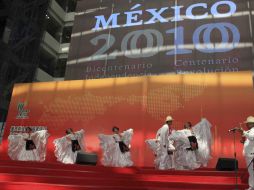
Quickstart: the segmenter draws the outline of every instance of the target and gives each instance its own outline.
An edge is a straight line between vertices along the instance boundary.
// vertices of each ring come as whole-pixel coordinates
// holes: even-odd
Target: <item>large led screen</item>
[[[244,0],[171,0],[83,0],[78,2],[73,29],[65,79],[67,80],[78,79],[89,79],[115,77],[127,77],[132,76],[155,75],[169,73],[179,74],[192,73],[229,72],[234,72],[248,70],[252,70],[252,6],[250,1]]]

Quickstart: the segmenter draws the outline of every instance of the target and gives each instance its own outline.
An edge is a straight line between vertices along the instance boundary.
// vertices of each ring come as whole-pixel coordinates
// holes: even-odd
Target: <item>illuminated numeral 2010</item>
[[[123,55],[129,58],[145,58],[153,56],[160,51],[165,51],[160,47],[163,47],[164,41],[163,36],[160,31],[153,29],[146,29],[144,30],[139,30],[130,32],[125,35],[121,43],[121,48],[120,52],[116,50],[108,54],[107,51],[113,46],[116,41],[115,37],[111,34],[102,34],[90,40],[91,43],[96,46],[100,40],[104,40],[105,44],[96,52],[92,56],[93,60],[97,60],[114,59],[118,56]],[[211,53],[228,52],[234,49],[238,44],[240,40],[240,33],[237,27],[230,23],[223,22],[219,23],[215,23],[205,24],[199,27],[194,31],[192,39],[195,49],[203,53]],[[166,30],[166,34],[173,34],[174,42],[172,50],[166,52],[167,57],[168,56],[184,54],[191,54],[194,50],[185,48],[184,37],[184,27],[180,26],[173,29]],[[211,42],[211,36],[215,30],[219,31],[221,35],[221,42],[217,43]],[[138,48],[138,41],[141,37],[145,37],[146,41],[146,47]],[[231,33],[232,38],[229,37]]]

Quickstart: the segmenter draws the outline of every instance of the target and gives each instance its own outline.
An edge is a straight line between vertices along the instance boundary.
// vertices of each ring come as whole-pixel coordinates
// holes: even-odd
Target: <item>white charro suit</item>
[[[169,124],[164,124],[157,132],[156,136],[156,140],[158,140],[160,144],[160,152],[158,156],[158,169],[163,170],[170,169],[174,168],[174,164],[173,155],[169,155],[168,152],[169,151],[174,151],[175,149],[173,145],[173,141],[169,140],[169,135],[173,132],[168,125]]]
[[[249,177],[249,187],[254,189],[254,174],[253,161],[250,165],[250,163],[254,157],[254,128],[249,129],[251,130],[245,131],[243,132],[243,136],[247,138],[246,139],[244,143],[243,153],[245,157],[247,166],[250,166],[246,169],[248,169]]]

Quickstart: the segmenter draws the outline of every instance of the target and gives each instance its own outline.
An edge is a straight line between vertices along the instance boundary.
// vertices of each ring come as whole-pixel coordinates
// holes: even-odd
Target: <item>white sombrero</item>
[[[254,117],[253,116],[249,116],[249,118],[248,116],[245,122],[246,123],[254,123]]]
[[[173,121],[173,120],[172,116],[167,116],[166,118],[166,122],[169,121]]]

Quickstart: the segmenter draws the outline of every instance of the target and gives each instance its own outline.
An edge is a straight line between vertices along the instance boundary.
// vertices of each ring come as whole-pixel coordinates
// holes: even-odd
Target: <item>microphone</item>
[[[242,129],[242,124],[244,123],[239,123],[239,126],[241,127],[235,127],[231,129],[228,130],[228,132],[234,132],[240,129]]]
[[[228,132],[236,132],[234,131],[238,130],[240,129],[238,127],[234,127],[236,128],[229,129]]]

